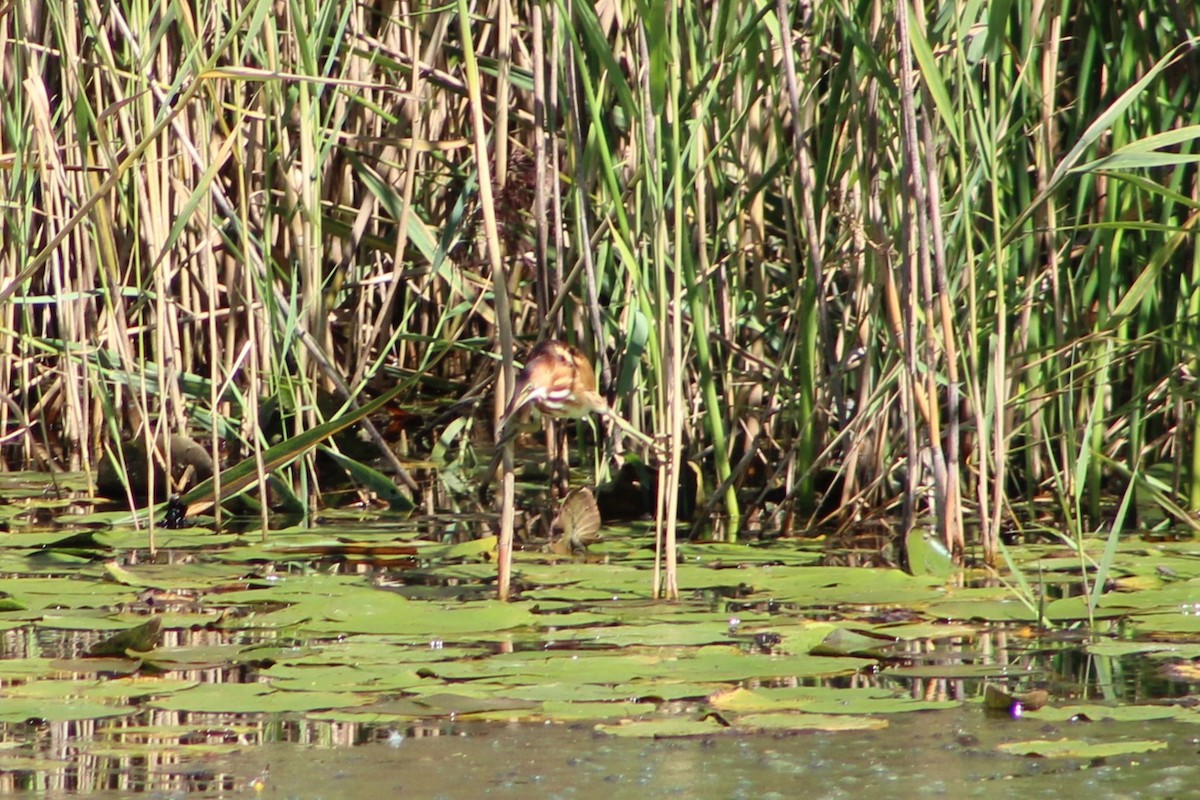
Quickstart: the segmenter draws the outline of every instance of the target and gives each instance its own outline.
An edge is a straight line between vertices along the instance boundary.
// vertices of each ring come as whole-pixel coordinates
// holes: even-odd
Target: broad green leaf
[[[52,722],[98,719],[133,715],[136,711],[136,707],[102,703],[88,700],[64,698],[55,702],[48,702],[43,698],[0,697],[0,722],[11,723],[21,723],[32,720]]]
[[[288,663],[275,665],[259,673],[273,688],[297,691],[324,691],[332,689],[357,692],[391,692],[403,690],[429,682],[426,678],[421,677],[411,665],[401,664],[345,665],[307,665]]]
[[[1049,706],[1029,712],[1030,718],[1051,721],[1065,721],[1079,718],[1094,721],[1108,720],[1122,722],[1173,719],[1188,719],[1200,721],[1200,715],[1195,710],[1176,705],[1124,705],[1104,706],[1093,704],[1081,704],[1066,706]]]
[[[168,710],[210,713],[275,713],[312,711],[360,706],[372,702],[370,695],[330,690],[317,692],[277,691],[262,683],[237,684],[233,683],[199,684],[191,689],[178,692],[170,696],[150,701],[152,707]]]
[[[1132,740],[1103,743],[1094,743],[1063,738],[1058,740],[1034,740],[1008,743],[997,746],[1001,752],[1017,755],[1035,756],[1047,758],[1069,758],[1094,759],[1137,754],[1166,749],[1168,745],[1165,741],[1151,740]]]
[[[751,714],[737,719],[735,726],[738,730],[749,731],[787,731],[791,732],[810,731],[823,731],[827,732],[848,731],[881,730],[888,727],[888,720],[848,715],[836,715],[801,713],[765,713],[761,714]]]
[[[611,720],[633,717],[653,711],[653,706],[631,702],[575,702],[554,700],[542,703],[535,716],[540,718],[558,722],[592,721]]]
[[[713,735],[730,730],[713,719],[699,720],[675,719],[664,719],[660,720],[637,721],[614,724],[600,724],[594,729],[601,733],[622,737],[645,738],[682,738]]]

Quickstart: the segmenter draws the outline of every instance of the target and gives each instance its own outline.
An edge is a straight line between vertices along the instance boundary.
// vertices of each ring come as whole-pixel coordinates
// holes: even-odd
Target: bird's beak
[[[505,441],[507,430],[513,422],[515,417],[520,416],[534,398],[535,388],[532,383],[518,381],[512,396],[501,416],[498,424],[501,434],[496,441]]]

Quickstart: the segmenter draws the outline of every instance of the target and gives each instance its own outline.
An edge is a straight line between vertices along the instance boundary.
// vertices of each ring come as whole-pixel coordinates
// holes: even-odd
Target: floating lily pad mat
[[[152,555],[148,532],[88,518],[87,526],[23,528],[16,514],[0,538],[0,751],[34,769],[42,751],[22,749],[30,731],[85,722],[95,726],[96,755],[140,757],[157,746],[176,755],[219,756],[238,742],[261,743],[311,730],[351,731],[370,739],[429,726],[531,723],[584,727],[600,741],[682,741],[769,736],[873,737],[926,716],[956,712],[997,725],[1027,725],[985,749],[995,757],[1069,760],[1148,756],[1171,742],[1150,732],[1124,740],[1095,734],[1111,725],[1198,725],[1200,713],[1181,701],[1200,677],[1191,665],[1200,647],[1200,549],[1189,542],[1117,547],[1110,588],[1091,606],[1060,547],[1012,548],[1013,563],[1055,578],[1031,590],[988,571],[917,577],[897,569],[825,566],[821,539],[682,544],[678,602],[651,599],[654,542],[648,526],[608,530],[593,551],[566,558],[531,546],[515,554],[513,602],[494,601],[495,538],[462,536],[453,518],[419,521],[380,514],[330,518],[328,525],[251,534],[159,530]],[[1045,689],[1050,703],[1023,716],[985,713],[981,698],[987,682],[1014,691]]]

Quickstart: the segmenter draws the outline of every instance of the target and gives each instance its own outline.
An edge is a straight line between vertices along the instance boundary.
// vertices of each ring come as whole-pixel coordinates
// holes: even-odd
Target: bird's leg
[[[610,408],[606,407],[599,412],[608,419],[625,434],[650,448],[651,452],[657,456],[662,457],[665,449],[661,442],[636,428]]]
[[[552,493],[556,499],[564,498],[569,490],[570,478],[570,446],[567,428],[566,424],[551,423],[547,438],[551,469],[551,483]]]

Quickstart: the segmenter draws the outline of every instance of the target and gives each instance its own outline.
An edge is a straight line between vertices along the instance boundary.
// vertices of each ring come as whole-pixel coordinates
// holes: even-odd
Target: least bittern
[[[500,434],[497,438],[497,454],[485,477],[485,483],[493,476],[501,456],[503,446],[516,432],[516,420],[526,416],[533,406],[548,417],[580,419],[594,413],[605,417],[634,438],[653,447],[655,443],[653,439],[613,412],[605,398],[597,392],[593,366],[587,356],[577,348],[559,340],[545,340],[532,349],[516,379],[513,393],[499,421]]]

